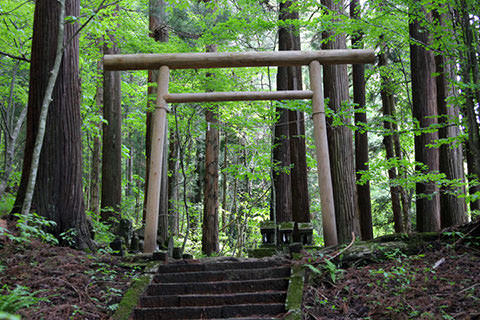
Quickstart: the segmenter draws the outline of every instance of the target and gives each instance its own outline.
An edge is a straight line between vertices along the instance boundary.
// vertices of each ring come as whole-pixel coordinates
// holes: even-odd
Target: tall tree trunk
[[[452,65],[444,56],[438,55],[435,59],[436,66],[437,104],[439,119],[439,123],[443,125],[439,131],[439,139],[451,139],[460,136],[460,130],[457,124],[459,120],[459,109],[456,105],[447,106],[447,99],[452,96],[453,90],[449,83],[455,76]],[[458,196],[465,194],[465,187],[442,187],[441,191],[440,200],[441,227],[443,228],[461,224],[466,222],[466,204],[464,198]],[[465,181],[463,165],[463,151],[461,146],[456,146],[448,144],[443,144],[440,148],[439,170],[445,174],[447,179],[463,182]]]
[[[382,108],[383,114],[385,118],[384,123],[384,127],[386,131],[383,141],[385,148],[387,161],[391,160],[395,158],[394,135],[397,135],[396,130],[396,126],[393,119],[394,115],[395,102],[393,94],[391,92],[391,88],[392,84],[389,81],[387,76],[381,76],[382,85],[381,88]],[[390,182],[390,190],[392,206],[394,226],[394,229],[396,233],[405,232],[402,216],[401,195],[400,187],[394,183]],[[396,167],[391,166],[388,170],[389,181],[394,181],[398,176]],[[379,59],[379,66],[387,66],[387,57],[386,52],[381,52]],[[383,50],[387,50],[385,47]]]
[[[101,200],[101,220],[108,223],[113,218],[119,218],[118,214],[120,213],[122,196],[122,157],[121,153],[122,147],[121,127],[122,121],[121,98],[121,73],[118,71],[104,71],[103,106],[103,116],[105,120],[103,124],[102,155],[102,177]],[[104,54],[118,54],[119,50],[114,36],[110,35],[105,39]]]
[[[101,159],[101,141],[99,135],[93,135],[93,148],[91,158],[90,188],[90,202],[89,211],[92,212],[94,217],[98,217],[100,212],[100,173],[101,167],[100,168]],[[99,112],[101,112],[101,107],[103,104],[103,86],[101,81],[98,81],[97,87],[96,98],[96,102]],[[102,69],[99,63],[99,74],[103,74]],[[101,123],[97,125],[100,127]],[[103,51],[103,47],[101,50]]]
[[[125,167],[126,165],[125,172],[126,183],[125,188],[125,197],[131,197],[133,193],[133,168],[134,156],[133,147],[130,143],[129,151],[129,155],[127,159],[126,160]],[[132,139],[131,133],[129,133],[128,137],[128,141]]]
[[[10,135],[6,132],[4,133],[5,147],[4,166],[2,174],[0,176],[0,197],[1,199],[7,188],[8,183],[10,175],[13,169],[13,164],[15,157],[15,147],[17,144],[17,140],[21,131],[22,126],[25,121],[27,114],[27,108],[25,107],[21,112],[17,120],[15,127]]]
[[[348,127],[350,121],[348,117],[340,116],[345,112],[344,105],[348,102],[349,98],[347,65],[324,65],[324,76],[325,98],[329,99],[329,108],[335,113],[334,117],[341,117],[343,125],[332,126],[332,118],[328,118],[328,137],[333,189],[338,240],[339,244],[349,242],[352,238],[352,232],[359,236],[360,231],[355,176],[353,142],[353,136],[351,131]],[[323,33],[323,39],[333,38],[322,45],[322,49],[346,49],[346,44],[345,35],[341,34],[336,34],[331,30]],[[326,0],[322,0],[322,4],[334,12],[343,14],[343,1]]]
[[[274,184],[276,191],[276,204],[277,222],[288,221],[292,220],[296,222],[310,222],[310,216],[305,139],[305,133],[304,114],[300,111],[279,109],[281,119],[277,123],[275,130],[275,141],[279,141],[279,145],[275,147],[274,155],[283,168],[291,167],[289,177],[287,172],[274,172],[274,176],[278,175],[278,183]],[[279,67],[277,78],[277,90],[302,90],[302,74],[301,67]],[[299,31],[293,24],[288,24],[279,28],[279,50],[301,50],[300,36]],[[285,22],[299,19],[298,12],[292,11],[291,7],[294,1],[286,1],[280,3],[280,11],[279,20]],[[299,236],[295,231],[294,236],[295,241],[299,241]],[[278,153],[283,150],[287,151],[283,154]],[[288,123],[282,124],[284,118]],[[281,186],[285,183],[290,183],[290,185]],[[289,135],[283,136],[284,131]],[[282,193],[291,193],[286,195]]]
[[[411,227],[410,207],[411,209],[412,195],[403,186],[399,186],[398,188],[400,195],[402,206],[403,232],[411,232],[412,226]],[[395,156],[401,164],[404,156],[400,143],[400,137],[398,133],[393,134],[393,137]],[[402,163],[397,169],[398,174],[400,178],[406,180],[408,175],[408,172]],[[396,123],[393,123],[393,131],[398,132],[398,128]],[[395,114],[395,110],[392,110],[393,114]]]
[[[274,131],[273,162],[274,166],[273,171],[273,181],[275,198],[275,211],[277,223],[287,221],[292,221],[292,179],[290,170],[291,160],[291,147],[289,139],[289,110],[282,108],[277,108],[276,110],[279,117],[275,124]],[[278,32],[279,40],[279,51],[291,50],[293,44],[292,33],[288,27],[280,27]],[[277,78],[277,90],[288,90],[289,84],[289,74],[288,67],[278,67]],[[289,9],[291,2],[288,1],[284,2],[280,2],[280,13],[279,20],[286,20],[290,15]]]
[[[99,136],[93,136],[93,148],[91,158],[91,162],[90,189],[90,203],[89,210],[93,215],[94,217],[98,217],[100,212],[100,174],[101,166],[100,168],[101,158],[101,141]]]
[[[78,28],[78,24],[66,24],[65,29],[63,61],[57,79],[53,93],[47,120],[44,141],[39,163],[37,180],[33,200],[33,205],[37,213],[57,223],[52,231],[56,236],[70,229],[75,229],[75,246],[81,248],[93,247],[86,219],[82,185],[82,171],[80,99],[80,91],[78,75],[79,49],[78,37],[72,38]],[[27,137],[25,149],[21,183],[13,211],[18,213],[25,196],[26,184],[29,177],[33,148],[38,129],[38,122],[41,105],[54,60],[57,39],[58,25],[59,5],[46,0],[37,0],[35,6],[30,74],[29,105],[27,119]],[[66,16],[79,16],[80,0],[66,0]]]
[[[357,182],[361,177],[360,171],[369,171],[368,163],[369,159],[368,137],[367,130],[363,132],[361,128],[367,126],[367,117],[365,108],[366,104],[365,99],[366,92],[365,85],[365,68],[364,64],[354,64],[352,72],[353,82],[353,100],[355,108],[360,111],[355,113],[355,125],[357,129],[355,132],[355,160],[356,174]],[[363,185],[357,184],[358,203],[360,222],[360,228],[362,240],[368,240],[373,239],[373,232],[371,206],[370,186],[370,182],[366,181]],[[350,4],[350,16],[355,19],[360,19],[360,0],[352,0]],[[362,41],[363,33],[357,33],[352,36],[352,47],[359,49],[363,48]]]
[[[464,90],[465,101],[462,110],[462,112],[466,119],[466,124],[468,129],[467,154],[467,159],[469,179],[473,181],[480,179],[480,135],[478,117],[476,110],[475,97],[480,104],[480,92],[477,88],[477,94],[472,90],[472,85],[478,85],[478,75],[475,73],[478,72],[478,62],[475,50],[474,41],[474,34],[477,32],[473,28],[470,22],[469,8],[465,0],[459,0],[457,3],[457,8],[459,12],[458,22],[462,30],[463,48],[460,54],[462,58],[461,69],[462,81],[466,84]],[[470,209],[475,210],[480,209],[480,199],[470,203]],[[480,187],[472,184],[468,192],[472,194],[478,191]]]
[[[178,190],[177,185],[177,173],[179,168],[178,161],[178,137],[176,136],[175,129],[172,127],[170,130],[169,153],[168,158],[168,167],[169,171],[168,180],[168,208],[169,228],[171,236],[178,235],[179,231],[179,216],[177,206],[177,194]]]
[[[475,173],[475,162],[473,154],[470,149],[471,149],[468,142],[466,144],[466,156],[467,160],[468,178],[469,187],[468,190],[469,195],[471,196],[480,191],[480,187],[478,179]],[[476,210],[480,210],[480,197],[475,199],[471,199],[469,203],[470,209],[471,211]]]
[[[192,194],[191,198],[192,202],[197,204],[202,202],[203,196],[203,185],[205,178],[205,156],[202,149],[205,149],[205,144],[203,141],[199,141],[196,144],[195,160],[196,164],[195,169],[195,173],[196,179],[193,187]],[[188,163],[190,161],[185,161]]]
[[[310,212],[307,171],[306,154],[304,113],[300,111],[288,110],[289,128],[290,150],[290,157],[292,166],[291,173],[292,212],[293,221],[298,222],[310,222]],[[288,67],[288,90],[302,90],[303,84],[301,67]],[[289,32],[291,41],[288,44],[288,50],[301,50],[300,37],[299,30],[291,26]],[[299,20],[298,12],[293,11],[286,14],[285,20]]]
[[[228,134],[227,130],[224,130],[224,137],[223,158],[223,162],[222,169],[223,167],[222,176],[222,200],[221,204],[222,212],[222,229],[224,229],[227,224],[228,223],[226,219],[227,205],[227,173],[226,169],[228,168],[228,159],[227,161],[228,153]]]
[[[219,251],[219,239],[218,235],[219,231],[218,210],[218,180],[219,174],[218,170],[219,150],[219,141],[218,116],[215,105],[205,109],[205,115],[207,126],[205,140],[205,169],[204,192],[204,206],[202,232],[202,252],[209,256],[213,253]],[[216,52],[216,45],[207,46],[207,52]],[[213,75],[207,73],[207,77]]]
[[[432,74],[435,72],[435,64],[433,52],[429,51],[415,43],[410,44],[410,53],[411,65],[413,113],[414,119],[418,122],[420,130],[424,130],[430,126],[437,124],[436,84]],[[421,232],[430,231],[436,231],[440,229],[440,199],[438,193],[438,188],[434,182],[430,181],[416,183],[416,196],[417,230]],[[438,138],[438,132],[421,132],[415,135],[415,160],[426,167],[418,166],[416,171],[426,173],[438,171],[439,167],[439,150],[436,148],[429,148],[428,145],[435,143]],[[430,43],[430,39],[428,31],[422,28],[416,17],[412,15],[409,27],[410,37],[420,42],[426,44]],[[410,8],[411,12],[423,12],[428,20],[431,21],[431,13],[427,13],[417,0],[412,8]]]
[[[0,173],[0,199],[3,198],[3,195],[6,190],[11,173],[13,169],[13,165],[18,138],[27,115],[27,107],[23,108],[15,123],[15,111],[14,94],[16,78],[19,64],[18,61],[14,67],[9,90],[10,91],[6,109],[0,106],[0,111],[3,116],[0,120],[0,143],[2,140],[2,131],[4,135],[4,155],[3,172]]]

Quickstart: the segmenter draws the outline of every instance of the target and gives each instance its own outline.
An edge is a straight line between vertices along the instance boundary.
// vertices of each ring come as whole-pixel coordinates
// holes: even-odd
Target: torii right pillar
[[[316,148],[318,179],[322,212],[322,221],[325,246],[338,245],[334,204],[332,180],[331,177],[329,153],[327,135],[324,98],[322,82],[322,68],[320,62],[315,60],[309,64],[310,82],[312,92],[313,90],[312,105],[312,115],[314,126],[314,137]]]

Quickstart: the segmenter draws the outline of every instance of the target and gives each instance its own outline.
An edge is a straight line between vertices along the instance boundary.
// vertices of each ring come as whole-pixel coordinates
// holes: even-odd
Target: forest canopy
[[[340,243],[350,242],[353,233],[363,240],[393,232],[434,231],[478,218],[480,162],[478,51],[479,5],[476,1],[458,0],[424,1],[316,1],[228,0],[214,1],[66,0],[65,35],[63,39],[63,58],[46,121],[46,132],[31,209],[57,225],[49,229],[62,243],[84,248],[112,242],[125,229],[135,229],[143,237],[144,213],[157,73],[150,71],[111,72],[102,70],[103,54],[210,52],[267,52],[285,50],[374,49],[378,61],[373,65],[324,66],[323,77],[337,232]],[[166,133],[168,142],[163,153],[164,164],[159,215],[159,244],[167,246],[169,241],[193,254],[243,255],[262,241],[259,229],[263,221],[312,223],[316,245],[324,245],[311,104],[309,100],[171,104]],[[47,1],[1,0],[0,15],[0,215],[19,213],[24,201],[41,104],[55,56],[59,10]],[[169,93],[298,90],[311,88],[308,68],[257,67],[228,69],[171,70]],[[95,234],[95,245],[84,239]],[[73,242],[66,241],[65,233],[73,235]]]

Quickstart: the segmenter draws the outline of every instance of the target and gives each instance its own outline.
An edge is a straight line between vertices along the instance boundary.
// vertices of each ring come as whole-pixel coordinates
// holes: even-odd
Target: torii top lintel
[[[375,57],[374,51],[369,49],[338,49],[334,50],[304,51],[249,52],[222,52],[200,53],[179,53],[157,54],[142,54],[108,55],[104,55],[104,68],[109,71],[120,70],[153,70],[158,69],[162,66],[166,66],[172,69],[190,69],[213,68],[246,67],[275,66],[295,66],[308,65],[313,61],[318,61],[322,64],[354,64],[375,63]]]

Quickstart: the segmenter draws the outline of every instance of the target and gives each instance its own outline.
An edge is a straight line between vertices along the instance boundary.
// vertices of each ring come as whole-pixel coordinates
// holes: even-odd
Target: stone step
[[[172,295],[150,296],[143,296],[140,298],[139,307],[145,308],[160,307],[167,307],[174,306],[178,307],[187,306],[214,306],[242,304],[247,304],[260,303],[264,304],[271,303],[284,303],[286,296],[286,291],[273,291],[271,292],[260,292],[258,293],[254,292],[230,294],[221,294],[213,295],[215,294],[195,295]]]
[[[153,283],[148,286],[144,295],[152,296],[169,295],[203,294],[239,293],[248,292],[277,291],[287,290],[289,278],[277,278],[275,279],[249,280],[235,281],[206,282],[190,283]]]
[[[163,273],[155,275],[154,280],[155,283],[169,283],[192,282],[207,282],[216,281],[239,280],[251,280],[269,278],[275,278],[290,277],[290,266],[280,266],[278,267],[255,269],[234,269],[222,270],[206,271],[190,272],[168,273]]]
[[[275,267],[283,265],[289,265],[283,262],[285,261],[275,262],[270,260],[264,261],[261,260],[257,261],[247,261],[229,262],[207,263],[201,263],[194,260],[186,260],[181,263],[177,263],[162,265],[158,267],[158,273],[179,273],[194,272],[213,271],[220,270],[243,269],[258,269]]]
[[[162,320],[166,319],[170,320],[175,319],[225,319],[238,317],[261,318],[264,316],[270,316],[270,317],[281,314],[285,312],[284,304],[278,303],[273,304],[242,304],[222,306],[183,307],[165,308],[135,308],[134,315],[136,320]]]
[[[261,317],[244,317],[226,318],[219,318],[209,319],[212,320],[277,320],[282,318],[276,317],[267,316],[263,316]],[[205,320],[203,319],[198,319],[201,320]]]

